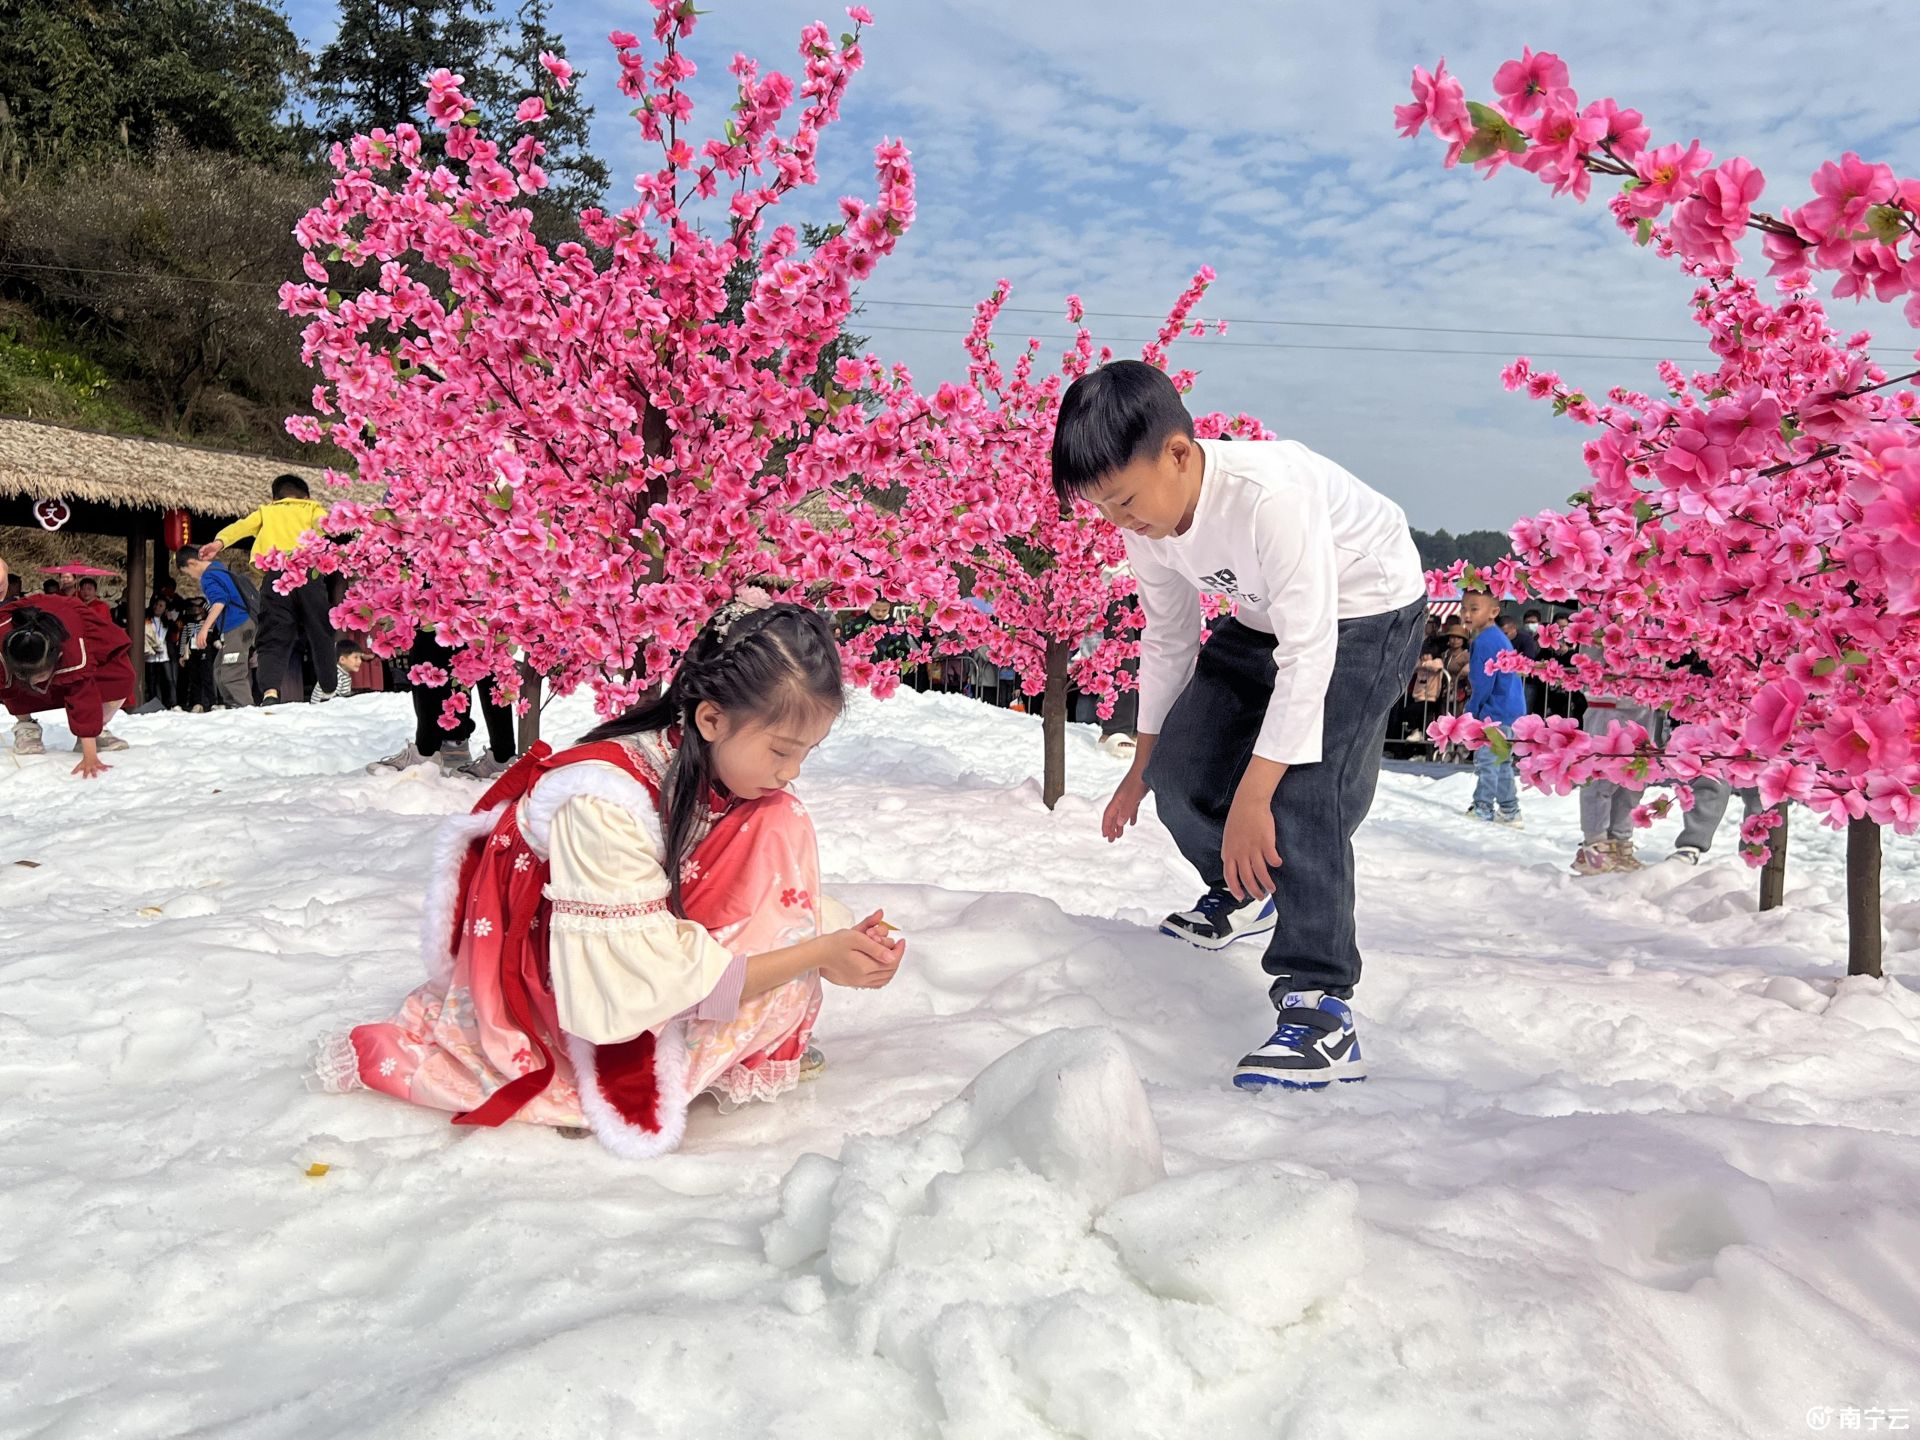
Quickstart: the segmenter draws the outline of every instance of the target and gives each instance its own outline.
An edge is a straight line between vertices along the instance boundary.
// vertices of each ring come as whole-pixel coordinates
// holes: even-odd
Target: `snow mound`
[[[1168,1179],[1147,1095],[1122,1040],[1109,1029],[1061,1029],[1028,1040],[990,1065],[961,1095],[900,1135],[849,1138],[839,1160],[804,1155],[782,1182],[779,1216],[763,1232],[768,1261],[793,1274],[782,1293],[797,1315],[830,1308],[855,1360],[876,1355],[901,1367],[937,1397],[948,1437],[1073,1434],[1101,1440],[1177,1433],[1205,1412],[1220,1417],[1257,1410],[1261,1374],[1284,1339],[1275,1333],[1335,1298],[1360,1269],[1356,1186],[1305,1168],[1264,1161]]]

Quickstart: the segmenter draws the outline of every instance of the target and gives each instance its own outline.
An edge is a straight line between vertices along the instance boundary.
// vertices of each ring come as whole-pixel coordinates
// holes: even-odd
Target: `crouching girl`
[[[424,941],[429,980],[406,998],[395,1018],[322,1041],[319,1076],[327,1089],[369,1088],[454,1114],[453,1124],[497,1126],[509,1119],[593,1133],[612,1151],[634,1159],[660,1155],[680,1143],[691,1098],[711,1090],[725,1106],[774,1098],[802,1078],[824,981],[862,989],[887,985],[905,953],[878,912],[860,923],[820,894],[816,840],[807,812],[787,788],[837,717],[844,699],[839,658],[826,623],[810,609],[784,604],[753,608],[736,601],[708,623],[662,697],[607,722],[559,754],[538,746],[445,833],[427,898]]]

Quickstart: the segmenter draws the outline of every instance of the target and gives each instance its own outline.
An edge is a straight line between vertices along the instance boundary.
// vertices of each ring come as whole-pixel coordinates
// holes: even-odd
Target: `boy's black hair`
[[[56,595],[60,593],[61,589],[60,585],[57,579],[50,579],[43,581],[42,594],[52,594]]]
[[[1051,451],[1053,486],[1063,504],[1097,486],[1103,479],[1144,455],[1154,454],[1174,434],[1194,437],[1193,421],[1171,379],[1159,368],[1137,360],[1115,360],[1078,378],[1068,389],[1061,402]]]
[[[366,653],[360,643],[348,637],[337,638],[336,647],[337,658],[344,658],[350,655]]]
[[[1541,611],[1534,608],[1529,608],[1524,612],[1523,619],[1523,623],[1531,623],[1540,621],[1544,618]]]
[[[298,475],[287,473],[279,476],[272,482],[271,493],[272,499],[298,498],[305,499],[310,498],[310,490],[306,481]]]
[[[174,555],[175,563],[184,569],[190,562],[199,560],[199,549],[195,546],[188,545],[178,548]]]

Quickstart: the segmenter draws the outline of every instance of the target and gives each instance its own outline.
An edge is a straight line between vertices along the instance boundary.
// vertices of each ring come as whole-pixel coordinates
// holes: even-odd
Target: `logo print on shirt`
[[[1233,569],[1224,567],[1215,573],[1200,577],[1196,583],[1204,591],[1226,594],[1238,600],[1256,606],[1264,603],[1260,597],[1240,589],[1238,578]]]

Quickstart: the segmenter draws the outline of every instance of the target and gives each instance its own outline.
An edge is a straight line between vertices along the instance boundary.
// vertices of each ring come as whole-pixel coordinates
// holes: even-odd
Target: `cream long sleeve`
[[[558,1020],[564,1030],[597,1044],[618,1043],[659,1027],[698,1006],[728,984],[737,1001],[743,965],[703,927],[673,915],[666,904],[669,888],[653,834],[623,805],[597,796],[577,795],[563,802],[552,819],[547,894],[552,903],[549,956]]]

